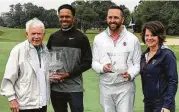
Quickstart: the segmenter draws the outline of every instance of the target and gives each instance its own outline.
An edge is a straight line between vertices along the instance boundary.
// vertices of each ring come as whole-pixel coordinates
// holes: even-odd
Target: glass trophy
[[[127,78],[123,78],[122,75],[123,73],[127,72],[127,63],[120,62],[121,58],[120,60],[121,57],[119,56],[122,54],[114,53],[107,53],[108,56],[111,64],[112,70],[111,71],[112,73],[116,73],[118,78],[118,80],[117,78],[118,82],[121,82],[129,80]]]
[[[51,58],[49,67],[50,77],[50,78],[52,82],[56,82],[53,80],[52,81],[53,75],[53,73],[58,72],[64,71],[63,70],[63,63],[61,59],[62,59],[63,52],[61,51],[51,51],[50,54]]]

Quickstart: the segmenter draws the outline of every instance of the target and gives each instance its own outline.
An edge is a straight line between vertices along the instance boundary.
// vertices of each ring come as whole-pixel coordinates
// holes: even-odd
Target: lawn
[[[4,70],[9,54],[9,53],[13,46],[22,41],[26,39],[25,36],[24,29],[14,29],[4,28],[0,28],[0,71],[0,83],[1,81],[3,76]],[[98,77],[94,71],[90,69],[91,70],[89,70],[83,74],[84,84],[85,91],[84,94],[84,104],[85,112],[102,112],[99,102],[99,91],[98,84],[99,80]],[[136,91],[135,108],[135,112],[143,112],[143,97],[141,89],[141,84],[140,77],[139,75],[136,79]],[[0,96],[0,112],[10,112],[9,105],[6,97]],[[179,58],[179,46],[169,46],[175,53],[177,57],[178,60]],[[96,34],[97,33],[93,33],[93,31],[88,31],[87,34],[92,44],[93,39]],[[49,36],[52,32],[56,31],[56,29],[48,29],[47,28],[46,33],[45,41],[47,41]],[[176,103],[176,112],[179,112],[179,92],[177,92]],[[53,112],[51,105],[48,108],[48,112]],[[179,62],[177,59],[177,63],[179,64]],[[142,47],[144,49],[145,49],[143,45]],[[179,67],[178,65],[178,69],[179,71]]]

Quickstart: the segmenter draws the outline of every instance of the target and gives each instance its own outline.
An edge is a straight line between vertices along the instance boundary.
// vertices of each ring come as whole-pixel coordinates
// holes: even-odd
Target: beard
[[[109,24],[108,22],[109,29],[114,32],[118,30],[122,24],[121,22],[118,23],[114,22],[110,22]]]

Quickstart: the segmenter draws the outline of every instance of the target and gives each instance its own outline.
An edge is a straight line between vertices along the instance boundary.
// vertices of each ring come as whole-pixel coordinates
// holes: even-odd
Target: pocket
[[[27,81],[22,81],[24,82],[20,82],[19,85],[19,90],[15,93],[17,93],[17,97],[20,99],[22,99],[22,102],[25,98],[29,97],[29,94],[28,94],[30,90],[29,89],[29,82]]]
[[[147,98],[154,99],[158,97],[159,95],[159,83],[158,79],[156,79],[150,75],[146,76],[148,77],[145,77],[144,81],[143,79],[144,84],[144,88],[143,86],[144,92],[144,96]]]

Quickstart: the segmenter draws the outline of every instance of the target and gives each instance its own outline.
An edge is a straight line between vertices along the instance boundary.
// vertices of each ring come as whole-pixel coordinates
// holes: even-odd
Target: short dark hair
[[[109,7],[108,10],[109,12],[109,9],[118,9],[122,12],[121,15],[123,18],[125,14],[123,8],[119,6],[115,5],[113,5]]]
[[[69,9],[72,13],[73,16],[75,16],[75,10],[73,6],[72,8],[72,6],[68,4],[63,4],[65,5],[61,5],[58,9],[58,14],[60,10],[63,9]]]
[[[144,44],[145,42],[145,35],[146,29],[150,30],[151,32],[154,36],[158,36],[159,40],[159,44],[163,44],[163,42],[165,42],[166,37],[164,25],[160,22],[158,21],[152,21],[148,22],[143,25],[142,32],[142,40]]]

